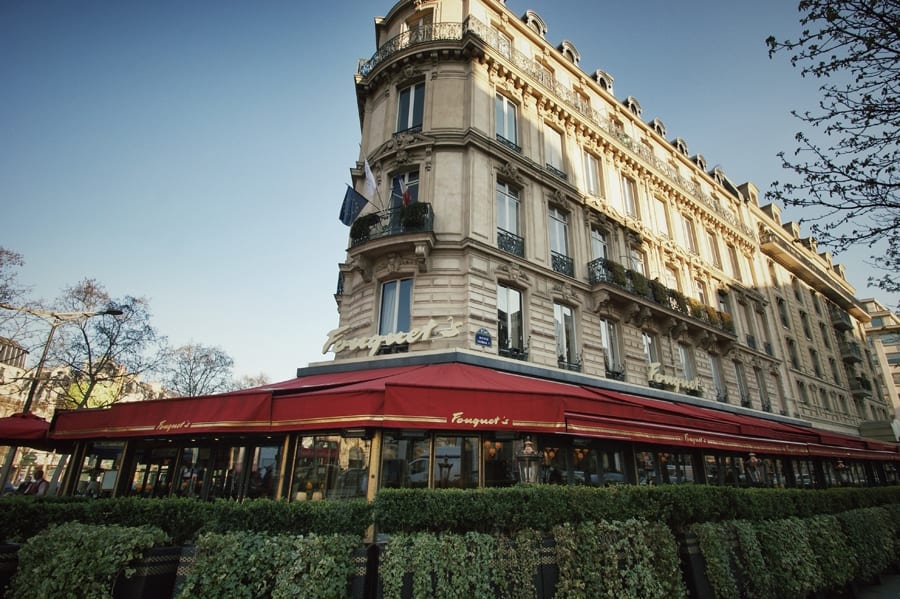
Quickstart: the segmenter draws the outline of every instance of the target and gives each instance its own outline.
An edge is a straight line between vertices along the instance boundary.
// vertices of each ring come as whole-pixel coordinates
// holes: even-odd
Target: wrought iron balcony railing
[[[508,139],[498,133],[496,136],[497,141],[498,141],[507,147],[511,149],[517,153],[521,154],[522,150],[521,147],[511,140]]]
[[[435,23],[410,29],[392,38],[382,45],[370,59],[366,61],[360,60],[358,67],[358,74],[364,77],[369,75],[375,67],[394,54],[400,51],[415,45],[436,41],[451,40],[461,40],[463,36],[463,23]]]
[[[498,248],[506,252],[520,257],[524,257],[524,240],[523,238],[502,229],[498,229],[497,234],[497,240]]]
[[[581,372],[582,368],[582,363],[580,359],[574,362],[566,361],[558,358],[558,366],[559,368],[575,372]]]
[[[851,330],[853,327],[853,322],[849,314],[837,308],[830,308],[829,310],[832,323],[835,328],[842,330]]]
[[[551,260],[553,271],[572,277],[574,277],[574,262],[572,258],[568,256],[555,252],[551,252]]]
[[[528,361],[528,348],[522,348],[512,347],[506,348],[500,347],[502,348],[498,348],[498,354],[501,356],[523,361]]]
[[[567,180],[567,174],[563,171],[552,165],[546,163],[545,170],[551,174],[563,180]]]
[[[650,280],[639,272],[625,268],[620,264],[605,258],[598,258],[588,263],[589,282],[593,285],[600,284],[608,284],[622,289],[630,293],[651,301],[659,305],[702,321],[721,329],[727,333],[734,335],[734,324],[730,315],[685,296],[675,289],[668,288],[657,280]]]
[[[356,246],[375,239],[412,233],[433,231],[433,225],[434,215],[430,204],[418,202],[409,206],[393,208],[379,212],[366,214],[357,218],[350,229],[351,246]]]
[[[840,342],[840,354],[845,362],[862,362],[862,353],[859,344],[855,342],[845,342]]]

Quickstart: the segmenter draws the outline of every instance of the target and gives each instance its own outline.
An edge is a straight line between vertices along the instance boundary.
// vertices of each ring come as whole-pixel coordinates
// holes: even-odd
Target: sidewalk
[[[858,589],[857,599],[900,599],[900,575],[894,574],[881,576],[881,585],[872,585],[860,586]]]

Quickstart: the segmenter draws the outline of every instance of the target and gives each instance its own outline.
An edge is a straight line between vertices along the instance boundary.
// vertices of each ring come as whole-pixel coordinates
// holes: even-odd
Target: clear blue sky
[[[388,13],[391,1],[142,2],[5,0],[0,9],[0,245],[25,255],[20,281],[33,287],[35,298],[53,299],[62,288],[88,276],[102,281],[113,295],[145,296],[150,300],[155,326],[175,344],[194,342],[219,346],[234,357],[236,375],[266,373],[273,381],[292,377],[297,367],[325,359],[320,348],[338,318],[333,295],[349,232],[336,218],[350,170],[358,155],[360,137],[353,78],[358,60],[375,52],[373,18]],[[595,0],[507,0],[516,15],[534,8],[547,23],[549,41],[570,40],[579,50],[585,72],[601,68],[614,76],[616,97],[636,96],[643,106],[645,121],[657,117],[666,124],[669,138],[678,136],[739,183],[751,179],[764,192],[772,180],[784,177],[774,153],[791,146],[797,125],[788,109],[813,107],[816,84],[801,79],[784,58],[768,60],[764,38],[794,36],[799,28],[793,1],[599,2]],[[842,257],[860,297],[881,296],[866,287],[861,255]]]

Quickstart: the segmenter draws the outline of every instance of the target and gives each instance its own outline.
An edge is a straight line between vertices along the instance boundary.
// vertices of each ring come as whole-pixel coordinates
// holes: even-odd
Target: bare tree
[[[800,0],[799,7],[803,31],[796,40],[777,41],[773,36],[767,39],[770,58],[778,53],[789,53],[792,65],[799,68],[802,76],[820,79],[822,96],[817,109],[793,113],[807,129],[796,134],[797,147],[792,154],[779,153],[783,166],[798,175],[799,182],[775,182],[770,197],[785,204],[808,209],[804,218],[816,239],[838,251],[865,244],[873,253],[872,264],[883,272],[883,276],[870,278],[869,282],[890,293],[900,292],[900,178],[897,173],[900,162],[900,5],[896,0]]]
[[[261,372],[256,375],[244,375],[239,378],[232,381],[231,386],[231,390],[237,390],[244,389],[266,385],[271,382],[267,374]]]
[[[231,390],[231,382],[233,359],[221,348],[192,343],[178,348],[169,354],[163,372],[165,389],[168,393],[184,397],[193,397]]]
[[[58,302],[59,311],[101,311],[113,309],[123,312],[117,316],[105,315],[73,323],[59,329],[51,350],[51,363],[59,366],[54,382],[59,389],[62,402],[69,408],[98,407],[113,403],[125,395],[139,376],[157,367],[164,356],[165,341],[150,323],[149,305],[146,299],[128,296],[117,299],[111,298],[102,284],[92,279],[84,279],[75,285],[65,289]]]
[[[21,287],[18,281],[18,274],[17,269],[24,265],[24,260],[22,255],[0,246],[0,303],[9,304],[18,302],[25,292],[25,288]]]

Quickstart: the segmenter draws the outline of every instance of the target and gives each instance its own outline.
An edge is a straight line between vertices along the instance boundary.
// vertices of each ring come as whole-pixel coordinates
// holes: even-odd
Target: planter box
[[[121,573],[113,585],[113,599],[163,599],[173,597],[176,576],[181,559],[182,547],[162,547],[147,550],[142,558],[130,565],[137,571],[130,577],[126,577]]]

